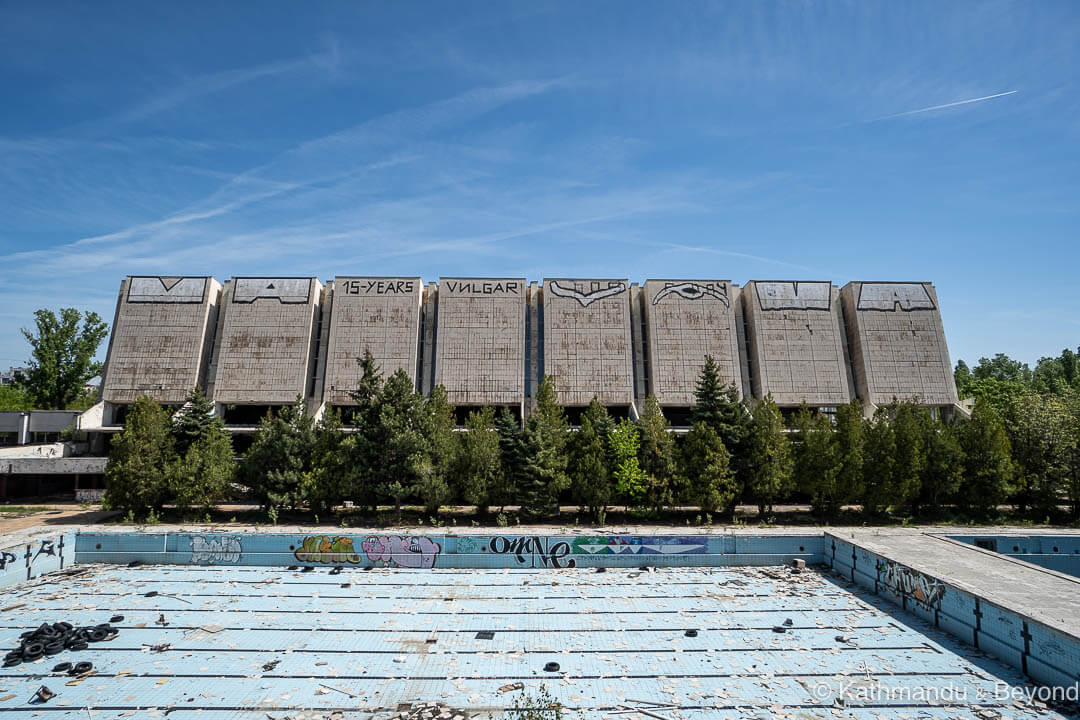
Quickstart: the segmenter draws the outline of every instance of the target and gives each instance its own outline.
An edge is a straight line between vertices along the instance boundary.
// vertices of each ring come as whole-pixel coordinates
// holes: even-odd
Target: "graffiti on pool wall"
[[[310,536],[303,539],[294,554],[298,561],[308,563],[332,563],[370,564],[387,567],[416,568],[432,568],[441,549],[438,543],[424,536],[369,536],[362,541],[358,552],[353,538],[345,536]]]
[[[492,554],[513,556],[519,564],[529,563],[531,567],[576,568],[576,561],[572,558],[566,559],[571,553],[571,546],[569,542],[541,536],[531,537],[522,536],[514,537],[494,536],[488,543],[488,549]]]
[[[441,548],[438,543],[425,536],[370,536],[363,541],[362,548],[371,562],[388,567],[419,568],[431,569],[434,565]]]
[[[242,547],[240,537],[208,538],[200,536],[193,536],[190,541],[192,556],[192,562],[196,564],[234,564],[239,562],[242,554]]]
[[[707,538],[699,537],[665,536],[650,537],[646,536],[602,536],[577,538],[573,542],[573,550],[574,554],[604,555],[613,554],[644,555],[661,554],[704,554],[707,550]]]
[[[876,567],[879,581],[891,588],[912,598],[927,610],[934,609],[940,609],[940,603],[945,594],[946,586],[942,583],[919,572],[891,561],[885,560],[878,562]]]

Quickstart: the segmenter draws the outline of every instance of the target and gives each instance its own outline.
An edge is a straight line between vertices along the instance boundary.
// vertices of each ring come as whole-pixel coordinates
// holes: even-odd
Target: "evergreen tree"
[[[437,514],[441,506],[451,501],[454,495],[450,483],[450,472],[456,463],[460,448],[453,406],[449,402],[445,387],[438,384],[427,398],[422,400],[422,418],[426,452],[420,466],[413,493],[424,505],[426,512],[431,516]]]
[[[694,424],[684,440],[681,454],[681,473],[684,477],[683,485],[687,490],[687,498],[705,513],[711,513],[730,506],[734,499],[736,487],[730,468],[729,455],[716,431],[703,421]]]
[[[612,472],[616,492],[625,499],[628,506],[640,508],[647,490],[647,476],[640,467],[638,457],[640,442],[637,426],[627,418],[622,418],[609,435],[608,441],[614,461]]]
[[[428,440],[424,397],[415,391],[413,382],[404,369],[399,368],[386,381],[381,394],[382,400],[378,415],[378,421],[373,438],[376,442],[376,461],[373,467],[377,479],[376,490],[379,497],[392,501],[399,516],[403,501],[418,489],[422,477],[432,478],[436,472],[430,466],[431,458]]]
[[[731,467],[736,481],[737,489],[732,501],[732,511],[742,489],[750,484],[749,445],[752,417],[733,382],[725,387],[720,381],[718,366],[710,356],[706,356],[695,390],[695,404],[691,410],[691,423],[704,422],[716,431],[730,455]]]
[[[176,459],[169,467],[168,475],[172,498],[178,510],[183,513],[193,508],[208,512],[226,499],[237,470],[231,438],[220,419],[215,418],[216,422],[204,435],[200,437],[188,448],[182,457]]]
[[[300,397],[293,404],[282,406],[277,414],[268,413],[260,422],[252,443],[239,469],[239,480],[247,486],[263,508],[296,507],[302,502],[305,480],[312,468],[312,452],[315,445],[314,423]]]
[[[492,497],[497,493],[503,471],[500,450],[500,437],[495,427],[495,410],[491,406],[469,412],[465,422],[466,432],[461,435],[460,452],[457,460],[455,476],[459,485],[458,493],[465,503],[476,506],[478,514],[486,514]]]
[[[125,422],[125,429],[112,438],[109,458],[105,472],[106,493],[102,503],[104,508],[118,510],[129,510],[142,518],[150,508],[159,511],[169,499],[168,469],[175,459],[175,442],[170,432],[169,415],[153,399],[144,396],[137,399]]]
[[[794,416],[795,439],[792,445],[794,466],[793,476],[795,487],[810,497],[813,509],[820,517],[835,510],[837,506],[837,479],[842,469],[842,460],[837,436],[829,419],[821,413],[813,412],[804,404]]]
[[[568,426],[564,410],[558,403],[554,382],[550,376],[545,376],[538,390],[536,407],[527,420],[524,434],[526,461],[520,491],[521,511],[524,518],[532,520],[551,516],[558,512],[558,494],[568,486],[566,446]]]
[[[930,507],[935,510],[939,509],[943,503],[950,502],[954,497],[962,481],[964,456],[960,443],[960,435],[958,425],[947,425],[937,421],[927,423],[924,443],[925,459],[919,499],[921,505]]]
[[[344,434],[340,411],[335,407],[325,411],[315,427],[310,471],[304,476],[302,495],[313,512],[324,517],[350,496],[353,484],[351,459],[355,435]]]
[[[891,498],[891,490],[894,486],[893,478],[896,462],[896,440],[887,411],[879,408],[875,413],[873,419],[866,422],[864,426],[863,469],[863,492],[862,501],[864,513],[868,515],[875,515],[887,508]]]
[[[1012,490],[1013,468],[1009,439],[1002,423],[988,401],[977,399],[970,420],[963,426],[960,436],[961,447],[964,453],[964,475],[959,496],[967,506],[984,513],[993,510],[1004,501]]]
[[[380,456],[383,452],[380,419],[385,381],[372,353],[366,347],[364,353],[357,361],[360,371],[360,377],[354,390],[349,393],[355,405],[349,408],[343,420],[354,427],[355,431],[343,449],[349,456],[349,469],[345,496],[359,505],[368,507],[374,513],[378,499],[376,491],[380,478]]]
[[[854,400],[850,403],[838,407],[836,413],[835,441],[838,458],[840,464],[836,479],[836,506],[829,509],[834,513],[839,510],[839,503],[855,502],[861,499],[864,491],[863,478],[863,467],[864,423],[862,415],[862,407],[858,400]]]
[[[657,399],[651,393],[647,398],[644,408],[638,423],[640,438],[639,458],[641,467],[647,478],[646,504],[658,513],[664,506],[673,504],[678,494],[675,440],[669,431],[670,426]]]
[[[761,517],[771,512],[773,503],[789,489],[791,483],[792,467],[790,443],[786,435],[783,417],[769,394],[753,408],[747,458],[750,494],[756,500]]]
[[[911,402],[894,403],[889,409],[896,453],[892,476],[892,483],[887,489],[887,503],[894,505],[906,505],[918,500],[925,463],[925,428],[930,420],[927,411]]]
[[[214,418],[214,407],[200,388],[196,388],[188,393],[183,405],[172,418],[172,434],[176,441],[176,452],[182,456],[194,444],[211,433],[215,427],[222,426],[221,418]]]
[[[524,487],[527,461],[527,452],[523,431],[519,422],[509,408],[503,407],[497,416],[495,425],[498,436],[502,473],[498,476],[495,486],[490,489],[489,496],[490,504],[501,509],[518,499],[520,489]]]
[[[576,502],[585,507],[594,520],[599,521],[611,500],[613,489],[609,466],[607,441],[613,425],[607,411],[595,396],[582,416],[579,431],[574,434],[570,444],[569,474],[572,481],[573,494]]]

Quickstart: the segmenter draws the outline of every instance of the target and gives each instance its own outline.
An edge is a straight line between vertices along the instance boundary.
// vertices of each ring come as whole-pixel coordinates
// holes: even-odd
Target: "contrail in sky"
[[[1010,95],[1020,92],[1017,90],[1009,91],[976,98],[969,99],[903,112],[881,117],[868,121],[869,122],[875,122],[899,117],[912,115],[942,109],[968,104],[974,103]]]

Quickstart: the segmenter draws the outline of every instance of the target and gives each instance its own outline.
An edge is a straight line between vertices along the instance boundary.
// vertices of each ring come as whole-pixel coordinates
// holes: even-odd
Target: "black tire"
[[[74,665],[68,673],[72,675],[80,675],[89,672],[93,669],[93,664],[87,661],[79,662]]]
[[[53,667],[52,672],[56,673],[69,671],[72,667],[72,663],[68,662],[61,662]]]
[[[46,656],[52,656],[58,654],[64,650],[64,644],[61,640],[61,642],[54,642],[50,643],[45,646],[43,651]]]
[[[99,642],[105,639],[108,634],[107,631],[99,627],[95,627],[90,630],[88,634],[88,640],[91,642]]]

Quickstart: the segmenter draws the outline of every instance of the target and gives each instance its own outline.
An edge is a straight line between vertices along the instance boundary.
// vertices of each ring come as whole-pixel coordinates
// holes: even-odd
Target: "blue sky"
[[[126,274],[315,275],[529,276],[749,279],[930,280],[936,284],[953,361],[1004,352],[1028,362],[1080,344],[1080,2],[936,2],[199,3],[3,3],[0,11],[0,367],[20,363],[29,353],[18,331],[39,307],[93,309],[111,323],[119,283]]]

